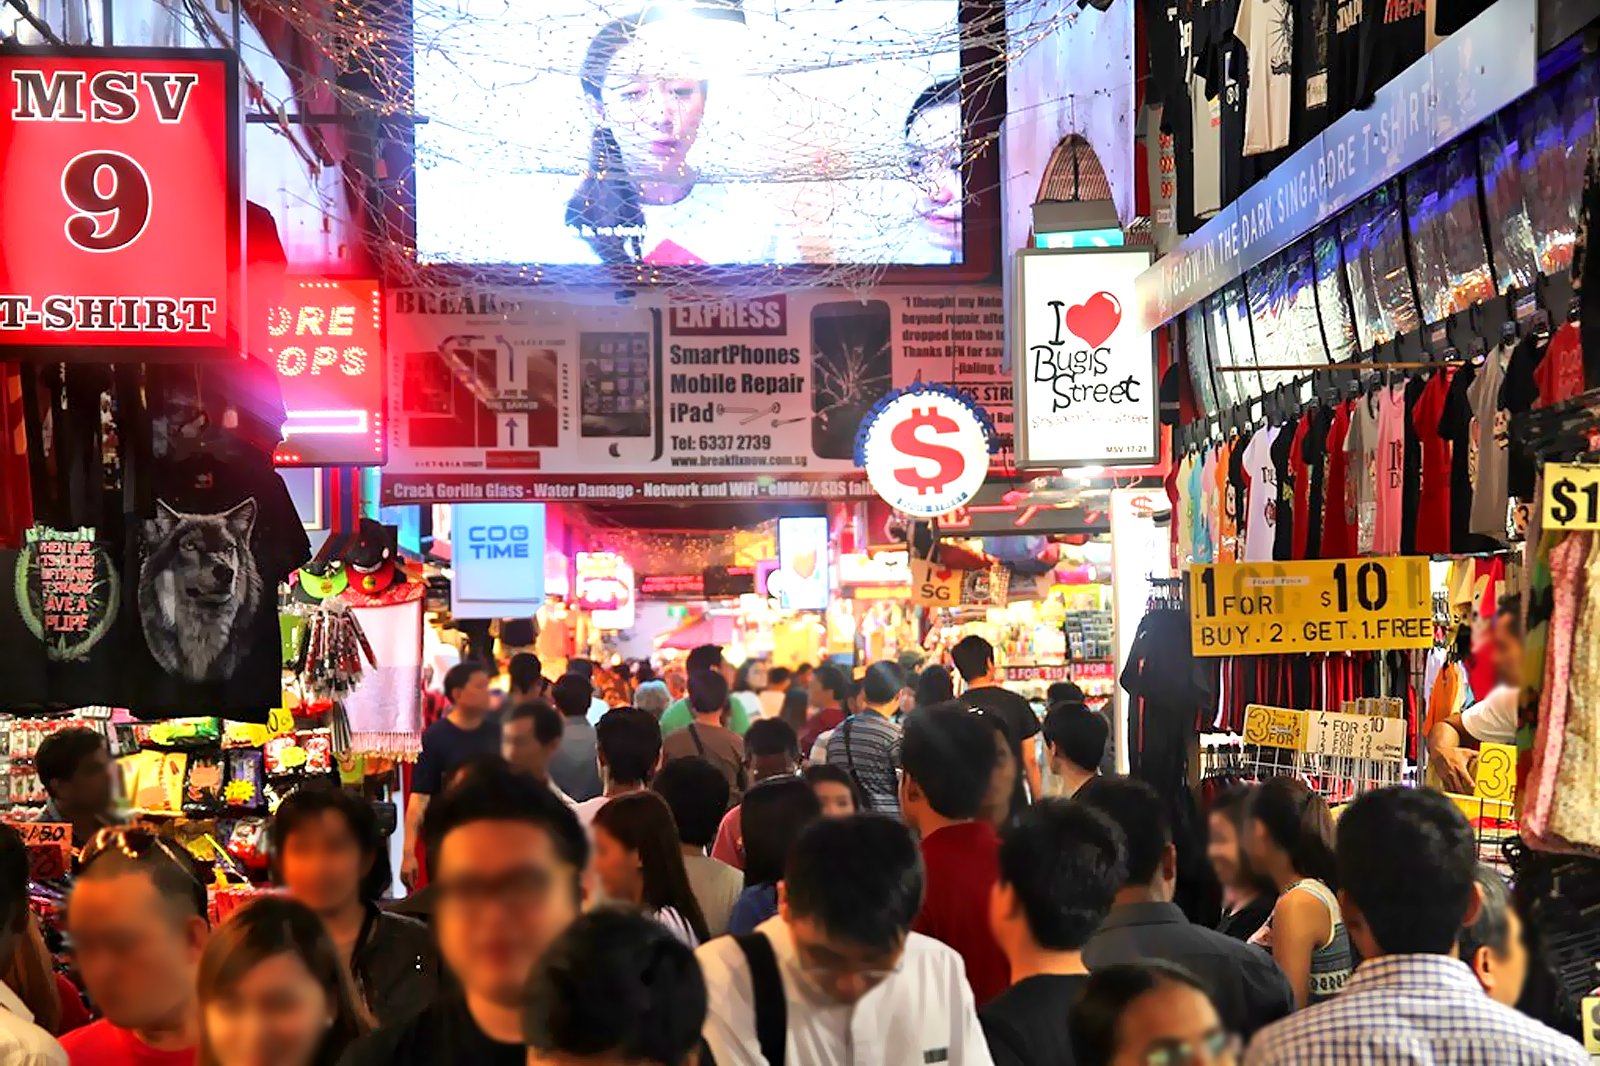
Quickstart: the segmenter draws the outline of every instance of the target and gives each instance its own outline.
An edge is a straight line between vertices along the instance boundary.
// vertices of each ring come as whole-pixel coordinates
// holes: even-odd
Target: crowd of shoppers
[[[371,805],[336,787],[307,787],[285,799],[271,825],[273,874],[283,893],[248,903],[212,930],[202,878],[182,846],[149,832],[100,823],[95,746],[60,747],[49,759],[51,798],[86,834],[67,911],[75,970],[98,1019],[66,1028],[65,1006],[0,983],[0,1066],[419,1066],[454,1062],[511,1066],[919,1066],[1033,1066],[1501,1063],[1573,1066],[1587,1061],[1579,1044],[1515,1010],[1530,963],[1505,882],[1479,864],[1473,830],[1451,801],[1429,789],[1387,788],[1360,795],[1335,824],[1324,801],[1301,780],[1282,776],[1220,796],[1211,808],[1209,856],[1228,903],[1219,929],[1193,924],[1174,903],[1179,868],[1167,804],[1149,785],[1102,772],[1106,730],[1070,692],[1048,711],[1042,731],[1060,796],[1044,796],[1024,769],[1038,733],[1014,728],[1004,700],[982,683],[951,699],[939,676],[874,663],[859,690],[840,692],[828,666],[814,670],[810,684],[840,698],[838,719],[820,730],[811,765],[785,708],[795,677],[745,677],[765,695],[785,683],[784,700],[762,699],[744,731],[731,728],[735,705],[720,652],[685,677],[686,722],[666,730],[667,707],[617,706],[591,722],[589,678],[513,677],[520,702],[490,714],[480,696],[481,667],[451,672],[452,710],[430,730],[414,877],[427,877],[427,924],[394,913],[385,840]],[[0,958],[26,951],[30,941],[27,850],[15,830],[0,825]],[[589,789],[571,790],[570,734],[594,766]],[[993,680],[992,661],[968,645],[963,677]]]

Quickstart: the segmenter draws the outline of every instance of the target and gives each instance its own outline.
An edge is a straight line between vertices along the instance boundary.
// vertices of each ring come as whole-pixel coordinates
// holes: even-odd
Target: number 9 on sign
[[[151,187],[147,174],[137,161],[121,152],[103,150],[82,153],[70,160],[62,171],[61,185],[63,197],[74,210],[65,222],[65,233],[70,242],[81,249],[92,252],[112,252],[127,247],[141,236],[149,222],[151,210]]]

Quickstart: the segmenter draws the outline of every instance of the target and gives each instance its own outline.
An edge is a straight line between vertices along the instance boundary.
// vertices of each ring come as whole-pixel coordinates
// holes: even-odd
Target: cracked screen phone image
[[[875,300],[866,302],[846,301],[819,304],[812,311],[812,449],[818,458],[853,459],[856,434],[866,413],[891,387],[891,315],[886,301]]]

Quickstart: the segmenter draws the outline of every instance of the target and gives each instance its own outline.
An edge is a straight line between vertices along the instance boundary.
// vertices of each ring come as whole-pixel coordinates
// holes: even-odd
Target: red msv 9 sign
[[[0,52],[0,349],[20,349],[51,358],[130,358],[127,348],[140,348],[140,360],[236,354],[240,241],[237,76],[233,62],[226,52],[152,49],[25,49]]]

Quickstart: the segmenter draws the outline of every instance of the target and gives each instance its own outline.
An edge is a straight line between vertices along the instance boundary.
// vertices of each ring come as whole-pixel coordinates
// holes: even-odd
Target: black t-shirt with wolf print
[[[281,698],[281,643],[277,619],[277,585],[311,556],[308,538],[282,479],[268,462],[234,461],[225,464],[166,464],[157,472],[154,508],[139,528],[137,571],[127,576],[134,584],[132,629],[136,636],[127,643],[143,653],[138,666],[138,696],[131,710],[143,718],[214,713],[235,720],[262,722]]]

